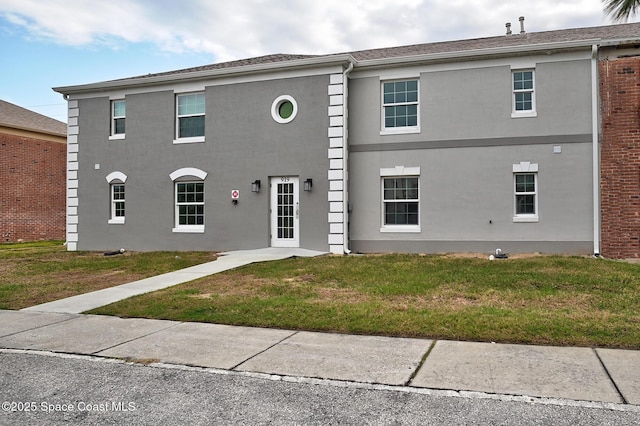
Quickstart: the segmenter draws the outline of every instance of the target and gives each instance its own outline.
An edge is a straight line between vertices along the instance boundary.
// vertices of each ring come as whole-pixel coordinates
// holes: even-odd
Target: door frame
[[[274,176],[270,177],[270,243],[271,247],[300,247],[300,230],[299,221],[300,217],[299,194],[299,176],[286,176]],[[290,219],[293,221],[293,237],[278,237],[279,225],[279,203],[278,190],[285,184],[291,184],[292,196],[293,196],[291,205],[281,207],[289,207],[293,209]],[[285,217],[281,219],[289,219]]]

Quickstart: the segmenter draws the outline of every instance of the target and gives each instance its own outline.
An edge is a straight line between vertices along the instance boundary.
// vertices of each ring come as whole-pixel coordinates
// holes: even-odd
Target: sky
[[[601,0],[284,0],[172,0],[0,0],[0,99],[66,122],[66,102],[52,87],[78,85],[277,53],[300,54],[327,54],[374,48],[503,35],[506,31],[505,22],[511,22],[514,33],[520,31],[519,16],[525,16],[525,31],[532,32],[614,24],[603,12]],[[639,22],[640,16],[634,16],[627,22]]]

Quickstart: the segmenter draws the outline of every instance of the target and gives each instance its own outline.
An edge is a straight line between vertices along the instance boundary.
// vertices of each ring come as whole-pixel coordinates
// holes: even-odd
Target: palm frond
[[[604,6],[604,10],[606,14],[611,16],[615,21],[627,21],[629,17],[636,14],[640,8],[640,0],[603,0]]]

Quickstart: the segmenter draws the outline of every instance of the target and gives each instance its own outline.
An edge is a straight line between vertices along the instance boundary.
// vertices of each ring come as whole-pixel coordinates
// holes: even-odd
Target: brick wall
[[[602,254],[606,257],[617,258],[640,258],[640,56],[603,59],[599,64],[602,125],[601,166]]]
[[[21,136],[0,134],[0,242],[30,241],[48,239],[65,239],[66,191],[66,144]]]

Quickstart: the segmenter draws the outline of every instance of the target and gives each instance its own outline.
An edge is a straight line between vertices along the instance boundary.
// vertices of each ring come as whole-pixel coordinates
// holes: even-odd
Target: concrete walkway
[[[125,284],[34,306],[23,309],[25,311],[66,313],[80,313],[128,298],[133,296],[158,290],[256,262],[279,260],[291,257],[311,257],[326,254],[322,252],[296,248],[267,248],[263,249],[231,251],[224,253],[214,261]]]
[[[635,411],[640,415],[640,351],[601,349],[534,346],[334,334],[145,319],[125,319],[114,317],[78,314],[84,311],[135,295],[159,289],[254,262],[279,259],[294,256],[314,256],[322,253],[298,249],[266,249],[230,252],[213,262],[116,287],[16,311],[0,311],[0,349],[0,354],[9,351],[40,351],[126,359],[138,361],[205,367],[241,373],[265,374],[271,377],[309,378],[442,391],[448,395],[515,396],[516,400],[547,399]]]
[[[334,334],[144,319],[126,319],[104,316],[26,311],[0,311],[0,349],[0,353],[27,350],[126,359],[133,361],[205,367],[244,374],[251,373],[265,373],[266,377],[293,380],[323,379],[337,381],[343,385],[375,384],[434,392],[438,395],[511,398],[518,401],[585,405],[637,412],[640,417],[640,351],[534,346]]]

